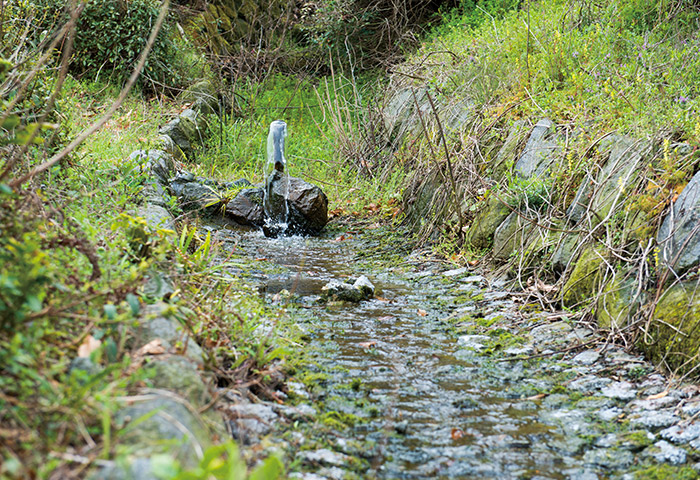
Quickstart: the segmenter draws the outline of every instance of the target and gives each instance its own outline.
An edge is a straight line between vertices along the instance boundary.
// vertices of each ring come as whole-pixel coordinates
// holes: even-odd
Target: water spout
[[[263,229],[266,236],[274,237],[285,232],[288,226],[289,208],[288,204],[289,182],[289,177],[286,171],[285,144],[285,138],[287,134],[287,126],[284,121],[276,120],[271,123],[268,136],[267,147],[267,160],[265,170],[266,179],[264,201],[263,205],[266,216],[265,225]]]

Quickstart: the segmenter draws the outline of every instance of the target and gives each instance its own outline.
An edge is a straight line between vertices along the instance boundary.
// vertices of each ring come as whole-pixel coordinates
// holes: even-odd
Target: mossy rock
[[[494,196],[490,196],[487,201],[485,206],[479,212],[466,233],[466,242],[477,248],[488,248],[492,246],[494,235],[497,229],[512,211],[503,202]]]
[[[698,361],[697,357],[700,347],[700,290],[696,281],[677,284],[667,289],[660,298],[655,308],[650,326],[640,342],[640,346],[655,363],[665,363],[668,367],[681,373],[686,373],[697,367]],[[693,370],[696,376],[698,370]]]
[[[616,278],[607,285],[603,290],[603,295],[597,300],[596,317],[599,327],[607,329],[618,329],[624,327],[632,316],[637,312],[642,302],[641,294],[636,296],[637,286],[636,279],[632,276],[624,276],[618,274]]]
[[[602,279],[602,275],[606,264],[607,253],[604,248],[591,246],[585,248],[576,262],[575,266],[563,288],[562,300],[565,307],[575,307],[583,304],[590,300],[598,293]]]
[[[494,233],[493,250],[493,255],[495,259],[502,261],[506,261],[516,252],[520,251],[524,252],[528,246],[531,240],[531,235],[535,228],[531,223],[524,219],[516,212],[512,212],[508,216],[498,227]]]
[[[560,273],[564,272],[569,266],[572,260],[581,249],[581,236],[578,234],[574,234],[563,232],[559,232],[555,238],[555,246],[550,260],[552,268],[555,272]]]

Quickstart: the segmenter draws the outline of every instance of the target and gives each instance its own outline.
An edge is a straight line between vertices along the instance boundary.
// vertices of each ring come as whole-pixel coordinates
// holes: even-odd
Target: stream
[[[670,430],[683,431],[683,419],[700,412],[700,403],[689,388],[668,388],[667,380],[641,358],[617,346],[596,342],[594,330],[572,323],[564,312],[547,312],[524,293],[509,292],[504,285],[467,268],[459,268],[408,250],[399,233],[389,227],[369,228],[365,224],[363,233],[337,230],[316,238],[289,237],[270,240],[257,231],[216,228],[216,238],[248,260],[246,268],[232,272],[257,286],[269,303],[283,303],[303,333],[304,368],[289,380],[284,403],[264,402],[230,406],[239,420],[232,420],[232,431],[250,455],[282,454],[290,468],[289,478],[321,479],[364,478],[399,479],[452,478],[546,479],[663,478],[654,476],[636,477],[633,473],[671,470],[673,478],[696,473],[692,467],[700,446],[700,430],[693,439],[678,440]],[[365,274],[377,288],[373,299],[356,303],[319,301],[322,287],[332,279],[343,280]]]

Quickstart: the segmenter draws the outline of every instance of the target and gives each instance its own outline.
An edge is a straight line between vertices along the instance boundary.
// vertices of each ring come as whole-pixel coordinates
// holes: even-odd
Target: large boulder
[[[626,137],[612,135],[602,140],[599,146],[600,151],[609,151],[609,157],[603,168],[598,172],[589,172],[585,177],[578,190],[573,202],[567,211],[567,216],[573,225],[583,221],[585,226],[595,227],[608,217],[611,212],[619,211],[628,196],[624,193],[629,190],[638,178],[639,166],[643,161],[644,157],[643,153],[644,147],[638,142]]]
[[[268,180],[267,192],[270,211],[278,213],[286,209],[286,226],[285,234],[316,235],[322,230],[328,221],[327,209],[328,205],[328,200],[324,192],[317,186],[295,177],[286,177],[281,172],[275,171]],[[281,233],[272,229],[271,234]]]
[[[660,256],[663,264],[672,270],[677,275],[682,275],[691,270],[695,270],[700,263],[700,172],[697,172],[678,197],[670,211],[664,220],[657,234],[657,240],[661,251]]]
[[[239,224],[257,227],[263,227],[265,220],[265,213],[263,208],[264,194],[264,189],[261,187],[242,189],[237,196],[226,205],[225,216]]]

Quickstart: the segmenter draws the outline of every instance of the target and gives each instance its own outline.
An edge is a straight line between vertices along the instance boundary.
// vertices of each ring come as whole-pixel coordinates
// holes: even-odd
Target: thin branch
[[[91,135],[103,126],[113,115],[125,100],[129,92],[138,78],[145,64],[147,58],[154,44],[160,29],[167,15],[169,7],[169,0],[164,0],[160,11],[153,29],[146,45],[140,56],[139,60],[125,86],[122,90],[119,96],[106,113],[98,120],[79,134],[73,141],[60,152],[51,157],[50,159],[33,169],[25,175],[9,183],[10,188],[17,189],[24,183],[38,174],[47,170],[59,162],[81,144]]]

